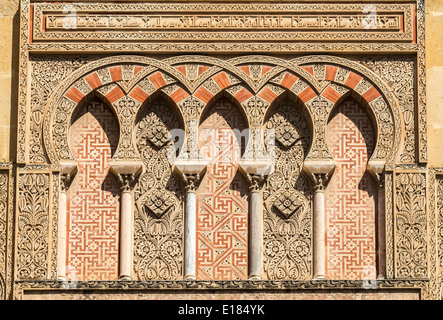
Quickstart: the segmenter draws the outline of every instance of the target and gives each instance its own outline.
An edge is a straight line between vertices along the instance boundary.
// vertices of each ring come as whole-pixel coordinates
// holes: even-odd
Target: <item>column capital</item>
[[[183,172],[182,177],[185,183],[185,188],[187,192],[195,192],[197,188],[197,185],[200,179],[200,175],[197,173],[184,173]]]
[[[64,173],[66,174],[61,174],[60,177],[61,185],[60,183],[61,191],[66,193],[68,190],[71,184],[73,179],[72,180],[73,176],[69,173]]]
[[[384,189],[385,185],[385,174],[383,173],[376,173],[375,176],[377,184],[378,191]]]
[[[132,183],[135,181],[136,177],[134,174],[118,174],[118,179],[121,185],[121,189],[122,193],[125,192],[131,192],[131,191],[133,187]]]
[[[265,180],[265,176],[260,174],[256,174],[250,173],[252,174],[247,174],[247,179],[249,184],[249,188],[251,192],[258,192],[261,188]]]
[[[314,191],[324,192],[325,189],[329,179],[329,175],[327,174],[314,174],[313,172],[312,176],[314,183]]]

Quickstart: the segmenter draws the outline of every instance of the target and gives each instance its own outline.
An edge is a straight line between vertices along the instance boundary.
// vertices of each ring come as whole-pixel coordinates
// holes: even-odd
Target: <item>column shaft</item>
[[[123,190],[122,193],[121,198],[120,237],[120,279],[131,279],[132,259],[132,197],[132,193],[128,190]]]
[[[60,194],[59,203],[58,229],[58,233],[57,264],[57,274],[59,279],[65,279],[66,275],[66,244],[67,246],[66,240],[67,234],[66,236],[67,230],[67,190],[62,186]]]
[[[378,278],[385,278],[386,274],[386,247],[385,214],[385,190],[383,185],[378,190],[378,220]]]
[[[261,207],[260,200],[260,192],[257,190],[252,190],[250,198],[249,228],[249,250],[248,254],[249,258],[249,267],[248,265],[250,279],[261,279],[261,246],[262,242],[261,235],[261,216],[260,211]]]
[[[314,279],[326,279],[325,272],[325,195],[323,190],[315,190],[314,199],[314,262]]]
[[[187,189],[186,200],[185,225],[185,266],[184,264],[185,272],[185,279],[189,279],[191,280],[196,279],[196,194],[194,190]]]

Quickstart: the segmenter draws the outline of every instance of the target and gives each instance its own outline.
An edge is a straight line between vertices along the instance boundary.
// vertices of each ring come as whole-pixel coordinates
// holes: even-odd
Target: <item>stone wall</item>
[[[443,0],[426,0],[426,110],[424,106],[420,25],[416,29],[413,23],[414,0],[386,1],[387,6],[398,6],[396,15],[383,33],[372,30],[357,33],[358,37],[351,40],[345,33],[335,32],[334,24],[328,24],[329,31],[317,37],[312,31],[272,33],[261,25],[252,43],[240,22],[233,33],[213,32],[200,44],[192,37],[200,33],[202,25],[192,26],[197,31],[177,33],[168,45],[157,31],[158,39],[145,40],[149,33],[126,30],[127,40],[119,39],[110,25],[106,38],[95,32],[94,25],[87,26],[83,38],[72,41],[74,33],[58,30],[57,16],[46,15],[43,2],[22,0],[24,27],[20,30],[19,0],[2,0],[0,11],[0,166],[2,176],[0,228],[0,298],[47,299],[374,299],[435,299],[443,297],[443,255],[442,251],[443,231],[442,188],[435,188],[443,179],[443,109],[443,51]],[[58,199],[66,173],[60,171],[59,160],[71,160],[68,146],[69,114],[83,98],[88,100],[90,95],[101,94],[116,111],[121,127],[121,140],[115,161],[138,160],[132,137],[151,133],[139,126],[134,133],[131,120],[153,92],[161,94],[176,104],[179,110],[190,123],[203,114],[204,106],[218,99],[222,91],[239,102],[253,128],[259,128],[268,109],[284,91],[300,100],[312,116],[315,139],[312,153],[290,170],[283,165],[277,171],[299,172],[303,160],[333,159],[326,146],[325,127],[330,110],[352,91],[373,112],[380,129],[378,140],[384,142],[374,151],[375,169],[381,160],[388,161],[384,183],[376,171],[377,187],[386,189],[386,196],[381,192],[377,201],[386,200],[386,240],[387,248],[376,248],[376,232],[371,229],[371,267],[375,264],[373,251],[386,250],[386,281],[398,281],[398,288],[409,281],[420,281],[411,289],[364,290],[352,283],[347,289],[328,290],[334,285],[329,283],[326,290],[299,290],[291,284],[288,290],[275,291],[247,290],[220,291],[202,290],[109,290],[109,284],[103,284],[107,290],[96,290],[91,283],[78,290],[65,290],[56,286],[42,289],[47,281],[57,281],[58,242],[61,238],[57,228],[61,210]],[[150,172],[145,172],[134,191],[135,243],[129,251],[143,245],[152,233],[148,222],[142,221],[146,204],[155,195],[147,183]],[[151,263],[144,252],[136,252],[132,280],[159,280],[149,274],[154,263],[174,270],[162,277],[169,281],[182,279],[183,251],[181,247],[175,254],[176,268],[158,259]],[[136,145],[149,155],[143,165],[161,176],[171,176],[174,188],[168,186],[159,188],[165,195],[178,194],[181,186],[169,167],[160,168],[154,164],[148,146]],[[171,210],[176,216],[159,213],[164,219],[175,223],[170,238],[182,245],[183,196],[180,192]],[[300,280],[311,279],[314,267],[313,257],[307,256],[302,258],[306,266],[299,274]],[[289,192],[270,190],[266,209]],[[196,52],[207,55],[192,62],[178,56]],[[310,253],[313,235],[308,231],[302,240]],[[266,265],[264,278],[271,280],[279,277]],[[158,30],[176,25],[174,16],[165,18],[169,25],[157,26]],[[311,231],[311,207],[306,205],[306,224]],[[171,55],[172,59],[159,58],[157,45]],[[244,59],[249,54],[263,54],[262,61]],[[291,270],[300,265],[287,258],[286,269]],[[20,291],[21,281],[28,281],[32,290]],[[420,229],[411,234],[408,228],[410,219]],[[315,1],[285,1],[280,2],[314,5]],[[194,81],[210,69],[214,68],[201,83]],[[129,89],[143,77],[147,77],[128,92],[123,92],[119,86]],[[53,91],[60,103],[47,102]],[[55,20],[42,32],[41,22]],[[112,2],[107,2],[105,11],[114,12]],[[306,202],[312,203],[311,194],[306,186]],[[301,54],[292,58],[283,56],[282,52]],[[288,230],[272,227],[273,235]],[[223,34],[223,41],[214,41],[211,37]],[[19,51],[19,37],[23,39],[23,55]],[[30,238],[41,246],[29,248]],[[192,45],[180,45],[181,41],[194,41]],[[356,1],[359,9],[368,1]],[[99,17],[102,22],[109,18],[105,13]],[[256,1],[265,6],[274,1]],[[48,6],[55,5],[61,11],[61,5],[48,2]],[[405,24],[396,24],[403,15]],[[377,23],[384,23],[381,12]],[[382,1],[373,1],[382,9]],[[345,8],[345,16],[354,9]],[[143,25],[134,13],[134,21]],[[326,89],[322,86],[328,81],[332,82]],[[348,26],[361,31],[362,26]],[[241,278],[247,276],[246,266]],[[398,103],[398,108],[387,108]],[[419,9],[424,2],[417,1]],[[32,34],[29,46],[27,36]],[[408,259],[413,253],[417,259]],[[372,229],[376,221],[370,220]],[[265,264],[272,260],[266,256]],[[143,1],[131,1],[143,5]]]
[[[443,157],[441,156],[443,151],[443,143],[441,143],[443,136],[443,96],[441,93],[443,86],[443,35],[441,31],[443,27],[443,2],[439,0],[428,0],[426,3],[426,53],[427,75],[427,92],[428,114],[429,163],[431,167],[438,167],[443,166]]]
[[[0,42],[1,43],[0,50],[0,161],[12,161],[16,158],[14,153],[16,141],[15,143],[16,118],[17,100],[18,87],[17,89],[18,65],[18,45],[19,11],[18,13],[19,0],[3,0],[0,9]]]
[[[412,290],[402,290],[390,291],[376,290],[372,291],[368,290],[345,290],[336,292],[323,290],[319,291],[311,290],[300,292],[226,292],[222,293],[212,292],[182,292],[178,291],[170,292],[150,292],[148,293],[140,291],[127,292],[95,291],[79,291],[75,292],[71,291],[51,292],[40,291],[31,291],[23,295],[23,300],[82,300],[86,299],[93,300],[188,300],[257,300],[419,300],[420,296],[419,292]]]

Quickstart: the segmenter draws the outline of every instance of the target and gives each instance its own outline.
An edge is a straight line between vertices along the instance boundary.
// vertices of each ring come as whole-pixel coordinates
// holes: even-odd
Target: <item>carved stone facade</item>
[[[146,296],[173,289],[181,294],[202,296],[214,289],[218,295],[291,294],[295,297],[309,289],[342,297],[348,289],[371,290],[372,297],[411,293],[410,298],[442,299],[443,237],[443,169],[428,167],[426,84],[425,77],[424,0],[370,1],[272,1],[256,3],[225,1],[152,2],[142,1],[51,2],[42,0],[21,0],[16,157],[11,163],[0,163],[0,299],[46,298],[44,293],[82,295],[85,291],[102,298],[116,292],[137,298],[132,289]]]

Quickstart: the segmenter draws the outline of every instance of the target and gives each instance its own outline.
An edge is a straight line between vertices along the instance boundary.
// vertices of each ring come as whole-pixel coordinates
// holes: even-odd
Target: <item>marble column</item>
[[[384,174],[377,174],[378,180],[378,196],[377,207],[378,223],[377,227],[378,231],[378,246],[377,250],[378,252],[377,256],[378,260],[378,274],[377,279],[384,279],[386,275],[386,244],[385,211],[385,195]]]
[[[314,272],[314,279],[326,279],[325,270],[326,261],[325,258],[325,231],[325,185],[327,181],[327,175],[323,174],[313,174],[315,184],[314,187],[314,235],[313,248],[314,252],[313,256]]]
[[[59,280],[66,280],[66,262],[67,254],[66,250],[67,242],[67,211],[68,199],[67,194],[71,181],[71,174],[61,174],[61,180],[59,200],[58,232],[57,253],[57,275]]]
[[[251,174],[247,177],[250,183],[249,222],[249,228],[248,232],[249,236],[248,258],[249,256],[248,266],[249,280],[261,280],[261,264],[262,254],[261,250],[262,242],[262,228],[261,205],[261,199],[260,190],[261,184],[264,180],[262,175]]]
[[[120,252],[119,265],[120,269],[119,280],[131,280],[131,273],[133,262],[132,246],[133,232],[133,221],[132,198],[132,189],[131,185],[135,178],[133,174],[120,174],[119,179],[122,186],[121,189],[121,204],[120,227]]]
[[[183,178],[186,184],[186,207],[184,223],[185,250],[184,273],[184,278],[188,280],[196,280],[196,185],[199,179],[199,174],[183,174]]]

